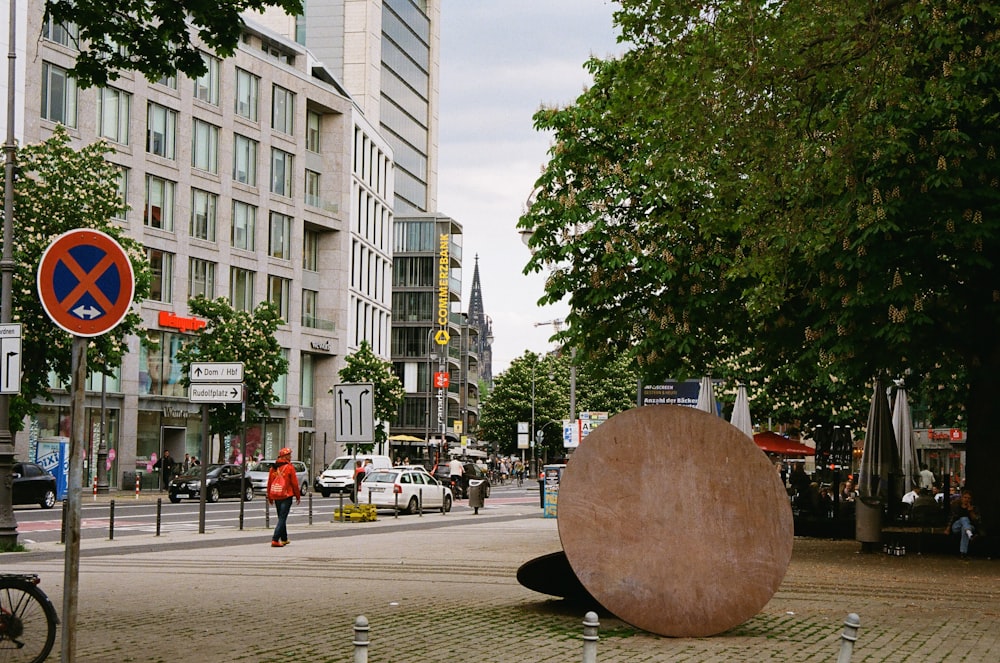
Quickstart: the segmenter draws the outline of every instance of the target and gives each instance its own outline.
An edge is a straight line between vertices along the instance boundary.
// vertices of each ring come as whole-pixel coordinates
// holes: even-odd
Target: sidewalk
[[[381,518],[376,523],[317,523],[293,528],[289,547],[271,549],[269,529],[187,532],[84,544],[81,557],[76,645],[79,661],[325,661],[352,662],[354,617],[364,614],[371,624],[369,658],[374,663],[430,661],[580,661],[582,621],[586,609],[527,590],[515,581],[516,568],[525,561],[560,548],[555,519],[542,519],[533,504],[463,513]],[[601,614],[597,661],[836,661],[844,619],[849,612],[859,613],[862,625],[852,661],[1000,661],[1000,561],[979,560],[963,563],[953,557],[862,555],[856,542],[796,539],[792,562],[780,589],[760,614],[728,633],[711,638],[669,639],[638,631],[607,614]],[[44,544],[37,553],[3,556],[4,569],[40,572],[44,587],[61,613],[63,567],[58,544]],[[59,661],[59,641],[51,660]]]

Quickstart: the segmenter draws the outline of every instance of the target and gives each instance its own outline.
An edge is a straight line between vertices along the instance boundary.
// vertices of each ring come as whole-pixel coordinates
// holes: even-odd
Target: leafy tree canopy
[[[141,243],[127,236],[123,228],[111,220],[124,218],[127,208],[119,193],[120,168],[104,159],[109,147],[102,143],[91,144],[78,150],[72,147],[66,129],[59,125],[47,141],[22,147],[16,153],[19,173],[15,181],[13,254],[15,267],[12,277],[12,321],[22,324],[22,373],[21,392],[10,399],[10,431],[20,430],[26,417],[38,411],[40,400],[51,400],[48,375],[53,372],[63,384],[70,384],[72,336],[54,324],[43,309],[38,295],[36,277],[42,254],[56,237],[73,229],[84,228],[99,230],[113,237],[127,253],[132,264],[135,280],[134,302],[138,304],[148,296],[151,278],[145,250]],[[122,363],[129,335],[142,333],[140,316],[133,310],[114,329],[90,340],[88,350],[88,366],[90,370],[110,373]]]
[[[363,341],[358,350],[346,356],[346,364],[337,374],[344,383],[372,383],[374,391],[373,404],[373,414],[375,419],[374,434],[374,445],[381,449],[388,438],[387,422],[395,415],[400,404],[405,397],[405,390],[401,381],[393,370],[392,364],[379,358],[373,351],[369,342]]]
[[[200,296],[187,302],[191,314],[205,321],[206,326],[196,331],[193,338],[178,352],[177,357],[183,368],[183,384],[188,387],[191,362],[242,362],[244,366],[244,387],[247,423],[268,418],[272,406],[278,401],[273,387],[280,377],[288,373],[288,363],[275,336],[278,326],[283,323],[276,305],[268,301],[261,302],[252,312],[234,310],[226,298],[210,300]],[[210,434],[231,435],[239,432],[242,425],[242,404],[210,404],[209,409]]]
[[[46,15],[57,24],[74,24],[79,28],[80,52],[71,73],[82,87],[101,86],[119,77],[121,70],[137,70],[152,81],[179,71],[193,78],[205,74],[206,68],[198,47],[192,39],[196,36],[208,48],[223,58],[233,55],[237,47],[244,24],[240,14],[246,10],[261,11],[269,7],[279,7],[292,16],[303,14],[302,0],[224,0],[220,2],[201,2],[197,0],[120,0],[112,4],[101,0],[46,0]]]
[[[551,457],[564,454],[561,420],[569,418],[570,373],[571,359],[567,352],[542,355],[527,352],[512,362],[508,369],[495,378],[494,387],[483,400],[480,411],[479,438],[488,443],[495,443],[500,454],[517,454],[517,422],[531,422],[532,404],[532,374],[534,374],[535,430],[543,432],[544,440],[541,448],[535,451],[541,457],[546,450]],[[577,367],[576,386],[576,412],[608,412],[611,416],[636,404],[637,374],[625,358],[619,358],[609,365],[585,363]]]
[[[872,375],[905,376],[913,396],[928,406],[935,420],[967,425],[969,484],[983,492],[984,511],[1000,515],[1000,488],[991,487],[988,473],[1000,460],[991,410],[1000,396],[1000,178],[996,155],[1000,138],[1000,77],[999,4],[919,0],[877,3],[849,0],[832,5],[741,1],[623,0],[615,18],[630,49],[618,59],[588,62],[595,84],[570,107],[538,111],[535,126],[556,135],[550,158],[520,226],[534,231],[531,271],[558,264],[542,302],[570,297],[572,311],[561,337],[591,358],[625,353],[636,358],[646,378],[732,375],[748,384],[757,414],[812,423],[864,423]]]

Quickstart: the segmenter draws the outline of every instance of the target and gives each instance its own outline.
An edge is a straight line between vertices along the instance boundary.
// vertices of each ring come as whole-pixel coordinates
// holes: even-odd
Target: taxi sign
[[[74,229],[59,236],[48,246],[42,256],[37,273],[37,287],[43,308],[56,325],[75,336],[92,337],[107,333],[122,321],[130,309],[134,293],[134,273],[128,255],[115,239],[101,231],[90,229]]]

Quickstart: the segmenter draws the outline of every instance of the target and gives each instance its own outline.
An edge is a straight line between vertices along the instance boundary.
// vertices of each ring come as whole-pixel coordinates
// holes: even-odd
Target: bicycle
[[[0,573],[0,663],[40,663],[48,657],[54,645],[58,618],[55,608],[49,598],[38,586],[40,578],[35,574]]]

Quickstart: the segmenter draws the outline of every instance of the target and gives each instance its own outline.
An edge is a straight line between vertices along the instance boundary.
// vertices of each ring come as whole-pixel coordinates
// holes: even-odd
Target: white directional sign
[[[244,366],[243,362],[192,362],[190,368],[190,380],[192,383],[201,382],[242,382],[244,375]]]
[[[237,403],[242,402],[244,393],[244,385],[240,383],[192,383],[190,387],[189,397],[192,402],[213,403]]]
[[[335,385],[333,391],[336,422],[335,429],[335,441],[342,443],[374,443],[374,428],[373,405],[374,388],[372,383],[346,383]]]
[[[20,392],[21,374],[21,343],[22,337],[20,324],[5,324],[0,326],[0,394],[16,394]]]

